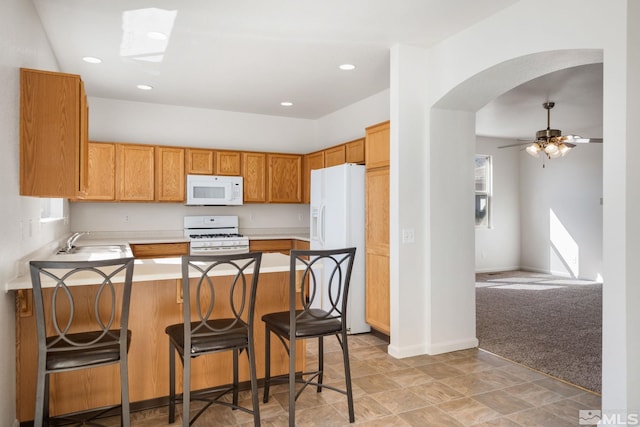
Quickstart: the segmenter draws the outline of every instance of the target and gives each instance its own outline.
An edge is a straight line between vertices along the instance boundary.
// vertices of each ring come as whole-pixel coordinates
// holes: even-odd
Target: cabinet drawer
[[[309,250],[310,248],[310,242],[304,240],[300,240],[296,239],[297,240],[293,240],[293,244],[292,249],[301,250]]]
[[[250,240],[249,245],[250,251],[275,252],[283,252],[288,254],[292,247],[292,239],[273,239],[271,240]]]
[[[130,244],[132,252],[135,258],[152,258],[171,257],[175,257],[189,254],[189,242],[180,242],[178,243],[168,243],[146,244]]]

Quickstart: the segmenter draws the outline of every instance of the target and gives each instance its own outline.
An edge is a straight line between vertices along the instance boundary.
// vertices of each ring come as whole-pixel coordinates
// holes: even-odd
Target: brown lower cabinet
[[[182,322],[182,304],[178,302],[180,279],[137,282],[133,283],[129,328],[133,332],[129,356],[130,402],[143,402],[168,396],[169,352],[168,338],[164,331],[166,325]],[[50,377],[50,410],[53,415],[98,408],[119,402],[119,370],[116,365],[55,374]],[[34,414],[37,362],[37,341],[34,315],[22,317],[18,314],[16,318],[17,330],[17,370],[16,374],[17,398],[17,417],[20,422],[33,420]],[[256,309],[255,341],[258,378],[264,378],[264,325],[261,319],[262,315],[269,312],[288,310],[288,272],[262,273],[259,280]],[[231,351],[194,359],[192,363],[192,390],[232,383],[232,360]],[[288,373],[288,356],[282,345],[275,343],[272,347],[272,375]],[[89,300],[88,296],[95,291],[95,286],[74,286],[72,291],[76,301]],[[243,355],[240,359],[240,381],[249,381],[247,358]],[[304,369],[304,342],[297,349],[297,370]],[[181,392],[182,382],[181,369],[177,369],[178,393]],[[49,300],[52,294],[50,288],[46,295]]]
[[[135,258],[152,258],[175,257],[189,254],[190,248],[190,244],[187,242],[178,242],[174,243],[166,243],[144,244],[130,244],[132,252]]]
[[[277,252],[289,255],[291,249],[308,250],[309,248],[309,242],[307,241],[295,239],[259,239],[261,240],[252,239],[249,243],[249,247],[250,251],[273,252]]]

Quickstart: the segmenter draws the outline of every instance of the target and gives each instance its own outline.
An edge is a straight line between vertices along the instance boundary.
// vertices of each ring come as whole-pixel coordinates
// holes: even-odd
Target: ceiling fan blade
[[[535,141],[530,141],[526,142],[518,143],[506,145],[497,147],[498,149],[507,148],[518,146],[520,146],[530,144],[534,142]]]
[[[569,142],[574,144],[583,143],[602,143],[604,139],[600,138],[585,138],[578,135],[567,135],[563,137],[564,142]]]

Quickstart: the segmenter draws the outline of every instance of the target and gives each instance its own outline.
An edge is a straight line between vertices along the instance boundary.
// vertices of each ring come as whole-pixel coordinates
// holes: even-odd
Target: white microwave
[[[243,205],[243,178],[239,176],[222,176],[200,175],[187,175],[186,201],[186,205]]]

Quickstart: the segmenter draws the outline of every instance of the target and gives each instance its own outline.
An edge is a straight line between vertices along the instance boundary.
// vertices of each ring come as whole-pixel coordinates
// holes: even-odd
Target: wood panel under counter
[[[130,399],[132,403],[164,398],[168,395],[169,349],[165,326],[182,321],[182,304],[178,302],[180,258],[165,258],[135,261],[129,328],[133,332],[129,356],[129,373]],[[52,415],[92,409],[119,402],[119,370],[117,365],[55,374],[51,376],[50,408]],[[256,358],[258,378],[264,378],[264,324],[261,319],[262,315],[269,312],[288,310],[289,258],[279,254],[264,254],[258,285],[255,332]],[[37,345],[35,317],[16,314],[17,364],[17,417],[20,422],[33,420],[37,363]],[[192,390],[231,383],[231,351],[194,359],[192,366]],[[288,355],[282,345],[275,343],[272,347],[272,375],[288,373]],[[74,294],[80,300],[96,287],[91,285],[71,287]],[[246,357],[240,357],[240,381],[249,381]],[[297,366],[299,370],[304,368],[304,343],[297,349]],[[178,393],[182,388],[181,369],[178,373]],[[14,289],[30,295],[32,289]]]
[[[188,255],[190,250],[190,246],[189,242],[174,242],[172,243],[132,243],[129,245],[135,258],[150,258],[173,257],[185,255]]]
[[[309,241],[292,238],[261,238],[263,239],[250,238],[249,245],[250,251],[258,251],[270,253],[271,252],[277,252],[288,255],[292,249],[309,250],[310,245]]]

